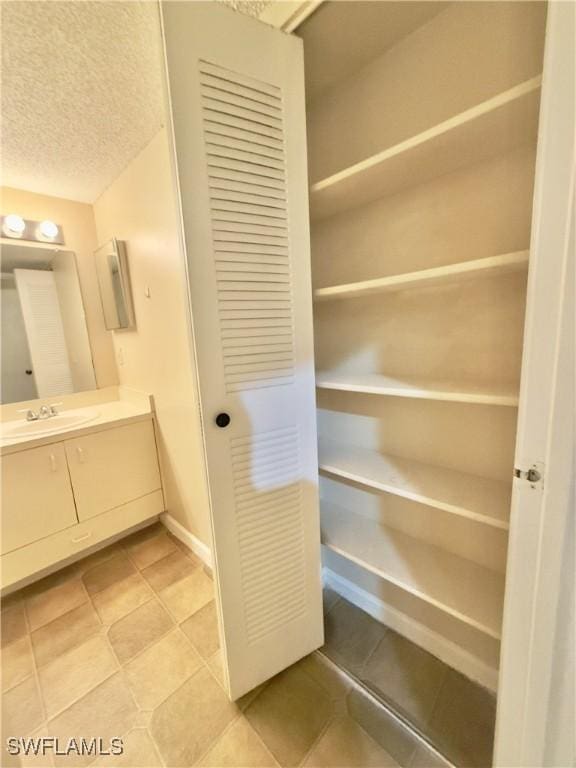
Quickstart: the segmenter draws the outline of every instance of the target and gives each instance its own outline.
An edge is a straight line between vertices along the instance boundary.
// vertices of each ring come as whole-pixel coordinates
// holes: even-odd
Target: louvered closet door
[[[18,292],[34,374],[38,398],[68,394],[74,392],[73,382],[56,284],[52,272],[42,270],[14,269],[14,275]]]
[[[316,441],[302,49],[300,41],[215,3],[163,3],[163,22],[189,278],[212,511],[213,541],[226,673],[231,697],[236,698],[323,644],[322,626]],[[219,427],[215,420],[219,413],[231,417],[228,426]]]

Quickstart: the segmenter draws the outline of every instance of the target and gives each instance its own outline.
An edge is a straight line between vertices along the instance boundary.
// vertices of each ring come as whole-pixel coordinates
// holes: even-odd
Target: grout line
[[[47,710],[40,682],[39,674],[33,647],[28,614],[26,608],[24,599],[23,613],[27,631],[27,635],[31,652],[32,652],[33,675],[40,704],[42,715],[42,721],[32,732],[32,733],[40,728],[47,728]]]
[[[15,683],[6,688],[2,688],[1,695],[3,696],[11,691],[20,684],[31,678],[34,675],[35,663],[32,644],[30,634],[27,632],[26,634],[10,643],[9,643],[2,647],[0,657],[4,657],[6,650],[17,643],[28,640],[28,647],[32,662],[31,660],[32,667],[31,671]]]
[[[298,765],[303,766],[308,758],[319,744],[327,732],[330,727],[336,720],[336,716],[333,712],[328,719],[327,722],[311,745],[308,751],[304,755]]]
[[[257,730],[246,716],[244,711],[240,714],[245,720],[250,729],[255,735],[259,742],[265,749],[267,753],[271,756],[274,761],[275,765],[281,768],[281,764],[273,753],[271,749],[266,743]],[[260,694],[253,699],[256,700]]]
[[[103,626],[99,616],[95,611],[96,618],[100,625],[100,629],[93,634],[81,640],[77,640],[69,647],[64,651],[56,656],[41,664],[37,664],[38,668],[44,668],[57,659],[69,652],[77,648],[96,634],[101,634]],[[70,610],[53,620],[56,621],[81,607],[89,603],[93,609],[93,606],[90,600]],[[31,639],[34,632],[49,626],[51,622],[30,633]],[[34,660],[36,664],[36,658],[34,655]]]
[[[160,760],[162,768],[165,768],[167,765],[162,752],[158,745],[156,740],[153,735],[152,731],[148,725],[145,729],[156,751],[156,753]]]
[[[194,765],[199,765],[202,761],[226,734],[239,720],[242,715],[240,708],[235,717],[228,724],[215,738],[209,745],[205,751],[194,761]]]

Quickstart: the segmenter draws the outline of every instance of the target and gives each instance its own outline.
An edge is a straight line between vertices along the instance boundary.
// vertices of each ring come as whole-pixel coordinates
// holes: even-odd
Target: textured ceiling
[[[220,1],[236,10],[253,17],[259,17],[262,12],[273,0],[220,0]]]
[[[163,112],[160,47],[156,4],[152,2],[84,0],[74,2],[55,0],[13,0],[1,3],[2,23],[2,76],[3,156],[2,183],[7,186],[88,202],[95,200],[157,132],[163,121]]]
[[[157,5],[153,0],[12,0],[0,2],[2,50],[2,185],[92,203],[114,180],[155,134],[163,124],[162,62]],[[257,17],[271,0],[220,0],[234,9]]]

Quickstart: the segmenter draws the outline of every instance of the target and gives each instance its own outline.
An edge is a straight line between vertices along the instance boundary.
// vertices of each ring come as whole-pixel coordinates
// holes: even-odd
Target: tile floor
[[[373,711],[356,688],[317,653],[306,658],[238,702],[230,703],[222,688],[216,617],[212,581],[200,562],[159,525],[154,525],[98,552],[8,597],[2,604],[2,694],[3,745],[7,736],[40,736],[124,738],[124,754],[120,757],[40,757],[16,758],[3,754],[2,766],[139,766],[308,766],[429,766],[437,763]]]
[[[352,674],[399,714],[411,723],[442,753],[455,765],[485,768],[491,765],[495,715],[495,697],[488,691],[465,677],[418,646],[384,626],[356,607],[332,593],[332,600],[325,600],[325,645],[322,651],[339,666]]]

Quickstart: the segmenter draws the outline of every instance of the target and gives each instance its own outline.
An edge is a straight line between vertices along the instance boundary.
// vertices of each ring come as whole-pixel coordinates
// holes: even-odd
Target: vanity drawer
[[[88,521],[79,523],[59,532],[4,555],[1,557],[2,588],[9,587],[30,576],[80,553],[89,548],[148,519],[155,517],[164,511],[162,491],[156,491],[141,498],[97,516]]]
[[[68,473],[66,456],[63,444],[58,443],[3,456],[2,461],[2,554],[9,552],[38,539],[43,538],[77,523],[76,510]]]
[[[83,521],[161,488],[158,460],[152,419],[68,440],[64,442],[79,521]]]

